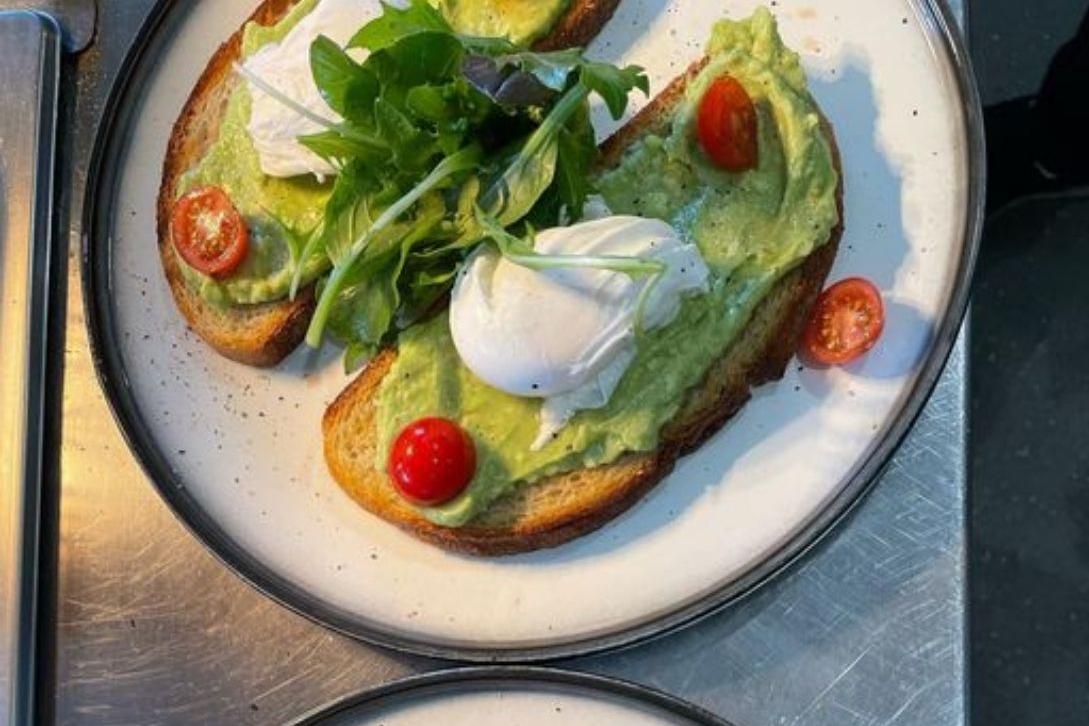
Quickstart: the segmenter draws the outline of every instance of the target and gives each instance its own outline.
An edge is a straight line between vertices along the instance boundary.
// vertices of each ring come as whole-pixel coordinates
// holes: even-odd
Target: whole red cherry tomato
[[[476,472],[476,450],[472,438],[456,423],[442,418],[425,418],[408,425],[395,440],[389,457],[388,470],[401,494],[416,505],[435,506],[452,500],[468,486]]]

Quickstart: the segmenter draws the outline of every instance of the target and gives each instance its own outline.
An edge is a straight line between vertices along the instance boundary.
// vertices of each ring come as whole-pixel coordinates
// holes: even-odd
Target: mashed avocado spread
[[[547,34],[569,5],[571,0],[432,0],[432,4],[440,9],[453,27],[461,33],[485,37],[506,37],[516,44],[528,45]]]
[[[627,453],[655,450],[663,427],[678,413],[686,391],[698,384],[743,328],[776,281],[827,240],[838,221],[836,194],[838,179],[830,147],[822,132],[818,108],[808,91],[798,56],[783,45],[772,14],[760,9],[749,20],[718,22],[707,50],[710,62],[692,83],[664,135],[649,135],[627,153],[621,164],[596,181],[613,212],[662,218],[698,245],[713,275],[710,293],[687,300],[673,324],[647,334],[611,401],[603,408],[578,414],[553,442],[536,452],[530,449],[538,430],[539,401],[506,395],[477,380],[460,361],[451,340],[446,314],[408,330],[401,336],[398,358],[379,390],[377,405],[379,449],[376,465],[383,470],[391,441],[411,420],[436,415],[455,419],[474,437],[478,452],[478,473],[464,494],[444,507],[422,510],[429,519],[443,526],[463,526],[515,486],[574,469],[608,464]],[[722,74],[730,74],[743,84],[759,109],[760,162],[758,169],[736,175],[710,167],[695,139],[696,112],[707,87]]]

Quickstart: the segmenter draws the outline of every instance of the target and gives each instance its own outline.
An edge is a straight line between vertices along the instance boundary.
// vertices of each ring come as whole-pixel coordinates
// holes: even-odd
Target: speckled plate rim
[[[693,704],[663,692],[632,682],[584,672],[529,666],[483,666],[442,670],[406,678],[360,693],[321,707],[297,721],[295,726],[320,726],[338,717],[351,716],[353,712],[380,706],[385,702],[405,699],[414,696],[429,697],[464,688],[511,685],[535,686],[572,691],[596,693],[655,708],[700,726],[733,726],[729,722]]]
[[[919,11],[919,16],[953,69],[963,115],[961,122],[966,145],[968,186],[962,248],[948,304],[915,382],[881,439],[839,493],[801,531],[747,573],[705,597],[645,623],[611,633],[553,645],[500,649],[441,645],[392,633],[361,622],[351,613],[318,598],[270,568],[234,540],[203,509],[172,470],[144,420],[126,370],[111,305],[111,194],[118,180],[119,145],[138,105],[127,101],[140,92],[155,65],[145,60],[156,52],[173,20],[186,10],[188,4],[174,0],[159,0],[141,27],[115,79],[100,121],[89,170],[84,203],[81,260],[84,305],[95,369],[114,416],[129,447],[174,514],[219,560],[258,590],[285,607],[335,631],[383,647],[430,657],[479,663],[513,663],[544,662],[630,647],[685,628],[747,597],[802,558],[860,503],[911,429],[938,382],[958,336],[966,311],[984,217],[986,173],[982,107],[967,48],[945,0],[911,0]]]

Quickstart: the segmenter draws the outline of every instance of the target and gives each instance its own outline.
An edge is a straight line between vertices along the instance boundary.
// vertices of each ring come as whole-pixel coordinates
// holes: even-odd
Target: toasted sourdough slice
[[[843,230],[842,173],[837,199],[841,220],[826,242],[784,277],[759,306],[742,334],[708,372],[702,384],[687,393],[681,412],[663,429],[660,447],[651,453],[628,454],[612,464],[558,475],[514,489],[466,527],[456,529],[440,527],[425,519],[397,493],[385,472],[376,469],[376,393],[397,355],[393,349],[383,353],[329,406],[323,421],[325,457],[335,479],[362,507],[420,538],[450,550],[486,556],[506,555],[553,547],[597,529],[632,506],[671,472],[678,458],[698,447],[743,407],[753,387],[781,378],[795,351],[798,338],[833,263]],[[659,132],[669,124],[672,111],[704,64],[698,63],[678,79],[602,147],[605,168],[617,164],[625,150],[649,132]],[[842,167],[832,130],[825,119],[822,128],[832,148],[837,171]]]
[[[295,299],[272,303],[221,308],[208,304],[185,282],[177,255],[172,248],[170,217],[183,175],[200,163],[218,137],[221,120],[238,81],[232,67],[241,56],[243,29],[239,29],[214,55],[197,83],[173,128],[165,160],[157,207],[157,229],[160,258],[176,303],[191,328],[210,345],[224,356],[249,365],[265,367],[277,365],[302,342],[315,306],[314,287],[309,285]],[[593,39],[613,14],[620,0],[575,0],[549,34],[533,45],[538,51],[583,46]],[[299,0],[265,0],[248,20],[262,25],[273,25],[282,19]]]

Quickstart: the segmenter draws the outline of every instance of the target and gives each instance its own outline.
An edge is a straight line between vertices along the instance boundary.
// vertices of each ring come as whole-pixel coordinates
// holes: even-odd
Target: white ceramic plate
[[[849,370],[815,371],[791,366],[783,382],[762,388],[741,414],[629,513],[598,532],[555,550],[507,559],[476,559],[447,554],[397,531],[358,508],[328,476],[322,457],[320,423],[324,408],[346,384],[337,352],[299,352],[274,371],[257,371],[222,359],[188,332],[163,278],[154,241],[154,214],[160,167],[171,127],[203,66],[224,37],[253,10],[254,0],[201,0],[159,9],[142,33],[108,108],[89,187],[85,268],[88,317],[102,381],[133,449],[176,512],[229,566],[290,607],[356,636],[420,652],[478,659],[523,659],[579,653],[627,643],[689,621],[749,591],[810,545],[857,499],[909,427],[940,371],[960,323],[978,230],[981,176],[977,97],[947,19],[929,0],[782,0],[773,4],[787,42],[802,53],[812,88],[838,135],[846,177],[846,233],[832,279],[859,274],[876,282],[888,301],[888,328],[879,347]],[[748,14],[757,3],[750,0],[625,0],[589,53],[602,59],[644,65],[658,91],[698,56],[715,19]],[[613,126],[598,112],[601,135]]]
[[[475,668],[430,674],[395,683],[333,705],[302,721],[299,726],[361,726],[375,724],[386,726],[507,726],[597,726],[601,724],[624,724],[628,726],[730,726],[725,722],[689,704],[644,687],[598,676],[535,668]]]

